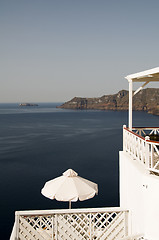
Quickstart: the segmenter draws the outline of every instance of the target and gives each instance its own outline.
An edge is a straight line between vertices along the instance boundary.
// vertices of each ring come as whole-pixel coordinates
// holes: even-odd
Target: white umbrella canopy
[[[63,173],[63,175],[47,182],[45,184],[41,192],[44,196],[51,199],[55,199],[59,201],[69,201],[71,205],[71,201],[74,202],[78,200],[83,201],[92,198],[97,194],[98,194],[98,186],[97,184],[78,176],[78,174],[74,171],[71,169],[69,169]]]

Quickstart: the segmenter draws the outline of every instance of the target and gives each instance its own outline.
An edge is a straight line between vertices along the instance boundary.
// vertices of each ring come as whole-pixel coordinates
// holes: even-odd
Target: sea
[[[20,107],[18,103],[7,104],[0,104],[0,202],[1,200],[0,209],[0,225],[1,239],[8,240],[11,233],[14,222],[14,217],[15,211],[28,210],[53,209],[64,209],[68,208],[68,202],[61,202],[49,199],[40,194],[45,182],[61,175],[65,171],[70,168],[76,171],[80,176],[85,178],[98,184],[99,190],[99,194],[90,200],[83,201],[79,201],[72,203],[72,208],[79,208],[110,207],[119,206],[119,151],[122,151],[122,129],[124,124],[128,124],[128,111],[110,111],[88,110],[70,110],[55,108],[62,103],[39,103],[38,106]],[[151,115],[141,111],[133,112],[133,126],[158,126],[159,120],[159,116]]]

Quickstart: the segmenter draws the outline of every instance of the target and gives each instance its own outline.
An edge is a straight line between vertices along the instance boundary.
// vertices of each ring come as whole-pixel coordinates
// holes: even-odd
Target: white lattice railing
[[[153,131],[156,134],[159,130],[158,128],[133,128],[131,132],[125,125],[123,128],[123,150],[129,153],[133,158],[133,159],[137,160],[147,168],[148,170],[159,173],[159,141],[154,141],[150,140],[150,137],[149,137],[147,132],[152,135]]]
[[[144,137],[146,136],[150,136],[151,140],[155,140],[155,138],[159,139],[159,128],[155,127],[133,127],[132,130],[134,132],[140,136]]]
[[[21,240],[23,239],[28,240],[54,240],[84,240],[88,239],[101,240],[119,240],[127,236],[128,236],[128,211],[117,207],[118,208],[104,208],[82,209],[54,210],[30,211],[24,211],[16,212],[16,218],[14,228],[14,234],[12,234],[12,239],[16,239]]]

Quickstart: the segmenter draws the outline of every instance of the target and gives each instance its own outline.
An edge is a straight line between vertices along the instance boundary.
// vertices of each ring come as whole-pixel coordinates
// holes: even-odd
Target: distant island
[[[19,106],[38,106],[38,104],[26,103],[23,103],[19,104]]]
[[[57,106],[57,108],[72,109],[85,109],[108,110],[128,110],[129,94],[130,93],[126,90],[122,90],[118,92],[118,93],[110,95],[105,95],[101,97],[97,98],[87,98],[75,97],[71,100],[67,102],[66,102],[60,106]],[[148,88],[142,90],[133,97],[133,110],[142,111],[147,111],[147,112],[152,114],[159,115],[159,89],[157,88]]]

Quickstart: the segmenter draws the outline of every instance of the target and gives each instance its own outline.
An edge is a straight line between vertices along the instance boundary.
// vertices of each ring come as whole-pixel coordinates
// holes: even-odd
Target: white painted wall
[[[147,184],[147,188],[144,192],[145,211],[145,233],[147,237],[147,239],[154,240],[159,240],[159,176],[146,176],[145,179],[145,183]]]
[[[146,239],[151,240],[159,240],[159,176],[151,175],[146,171],[142,165],[135,160],[132,160],[127,153],[123,152],[119,152],[120,158],[120,206],[129,209],[131,217],[129,226],[131,230],[130,230],[129,234],[144,234]]]
[[[130,210],[131,219],[130,226],[131,232],[128,234],[139,234],[144,232],[144,227],[143,222],[144,220],[143,215],[144,211],[143,206],[143,190],[144,192],[143,182],[142,177],[143,179],[142,169],[137,166],[136,167],[137,162],[130,159],[128,154],[123,152],[120,152],[120,206],[124,206],[126,209]]]

